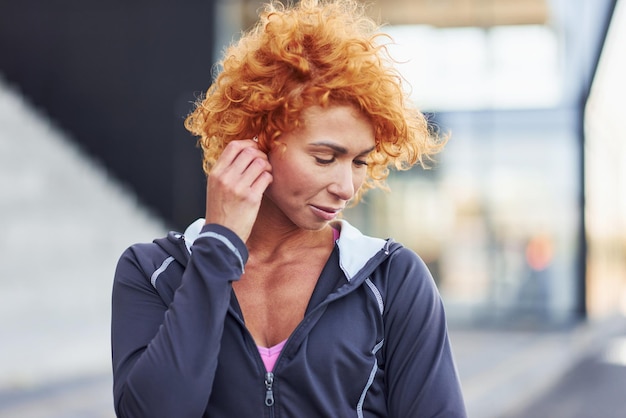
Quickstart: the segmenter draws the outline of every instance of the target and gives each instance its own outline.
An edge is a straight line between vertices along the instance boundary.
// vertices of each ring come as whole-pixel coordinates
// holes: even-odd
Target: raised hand
[[[213,223],[222,225],[232,230],[245,242],[249,236],[257,216],[264,191],[272,181],[271,166],[265,153],[259,150],[256,142],[252,140],[237,140],[229,143],[212,169],[207,182],[206,217],[206,223]]]

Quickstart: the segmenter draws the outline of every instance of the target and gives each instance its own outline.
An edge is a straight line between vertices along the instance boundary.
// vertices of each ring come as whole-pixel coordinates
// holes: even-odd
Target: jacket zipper
[[[266,392],[265,399],[265,404],[270,410],[270,416],[273,416],[274,397],[273,390],[274,374],[271,372],[266,372],[264,380],[264,384]]]
[[[267,370],[264,376],[265,398],[264,402],[265,406],[269,408],[270,417],[274,417],[274,406],[275,402],[273,390],[274,376],[273,372]],[[384,257],[388,256],[390,252],[389,247],[390,243],[388,241],[383,248],[383,256],[376,255],[371,258],[378,257]],[[232,312],[239,322],[243,328],[247,330],[243,321],[236,313]],[[296,332],[302,324],[298,324],[298,325],[292,334]],[[281,354],[275,364],[278,364],[282,356],[282,352]],[[247,332],[252,342],[254,343],[252,336]],[[283,347],[284,352],[285,347]],[[304,322],[304,320],[300,323]]]
[[[269,408],[270,417],[274,417],[274,409],[275,401],[273,389],[273,385],[275,376],[272,371],[265,371],[265,368],[264,364],[260,355],[257,349],[253,338],[245,326],[245,324],[242,319],[234,310],[232,306],[228,309],[246,332],[248,336],[249,340],[254,348],[253,350],[256,354],[260,366],[265,372],[263,382],[265,390],[265,396],[264,403],[267,408]]]

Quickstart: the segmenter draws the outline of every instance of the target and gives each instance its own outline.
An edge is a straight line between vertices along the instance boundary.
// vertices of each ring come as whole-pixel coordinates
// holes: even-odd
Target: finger
[[[252,193],[262,195],[270,184],[272,183],[273,179],[272,174],[268,171],[264,171],[258,176],[252,184],[250,188]]]
[[[216,177],[220,178],[222,183],[227,187],[239,193],[248,193],[251,185],[262,172],[267,171],[271,171],[271,166],[266,155],[257,151],[250,149],[243,149],[229,167],[225,167],[220,173],[214,173]]]
[[[222,152],[217,161],[214,167],[218,169],[230,166],[238,157],[243,150],[250,148],[258,150],[258,144],[251,140],[235,140],[227,144],[225,148]]]
[[[256,158],[260,158],[266,160],[268,159],[267,155],[263,152],[259,150],[257,144],[250,140],[244,141],[236,141],[237,144],[229,148],[225,154],[217,161],[220,163],[219,168],[216,163],[217,170],[230,171],[236,175],[242,174]]]
[[[241,184],[246,186],[252,189],[255,189],[255,185],[259,180],[260,177],[264,177],[265,174],[269,174],[271,179],[271,174],[272,168],[267,158],[256,158],[249,164],[241,175]],[[261,181],[261,183],[265,183],[265,181]],[[264,189],[260,192],[264,191]]]
[[[248,163],[249,157],[242,155],[251,152],[242,149],[242,151],[229,167],[224,168],[221,172],[214,172],[209,176],[210,182],[207,186],[213,188],[218,188],[225,192],[229,189],[233,195],[242,197],[247,196],[251,197],[250,192],[255,193],[257,188],[252,186],[264,172],[271,173],[272,168],[268,160],[266,155],[262,153]],[[253,200],[257,200],[265,189],[263,188]],[[265,180],[261,184],[268,184]]]

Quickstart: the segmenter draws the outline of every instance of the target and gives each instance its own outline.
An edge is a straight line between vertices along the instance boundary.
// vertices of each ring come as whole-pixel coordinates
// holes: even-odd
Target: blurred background
[[[432,169],[391,174],[390,192],[370,191],[363,203],[347,212],[345,217],[368,234],[392,237],[417,251],[431,268],[444,300],[460,373],[471,417],[624,417],[620,396],[605,389],[626,383],[626,123],[623,113],[626,93],[626,5],[624,0],[378,0],[365,3],[395,41],[390,49],[410,87],[411,97],[450,141]],[[119,2],[21,0],[0,2],[0,301],[0,417],[112,417],[109,333],[111,281],[118,256],[131,243],[151,240],[170,229],[181,230],[203,214],[205,182],[195,141],[182,127],[195,99],[209,87],[223,48],[254,23],[261,0],[193,0],[177,3],[162,0]]]

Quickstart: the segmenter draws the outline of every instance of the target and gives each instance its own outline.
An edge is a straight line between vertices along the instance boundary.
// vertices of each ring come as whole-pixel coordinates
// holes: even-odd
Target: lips
[[[319,217],[327,221],[333,220],[339,213],[344,208],[335,208],[319,206],[311,205],[310,206],[313,212]]]

